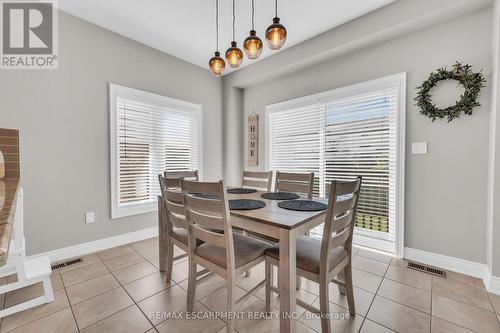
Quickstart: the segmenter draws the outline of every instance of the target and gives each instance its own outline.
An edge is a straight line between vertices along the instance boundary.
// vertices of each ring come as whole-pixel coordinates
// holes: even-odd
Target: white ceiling
[[[207,69],[207,64],[215,49],[215,0],[59,0],[59,8],[66,12],[147,45]],[[278,15],[288,31],[288,38],[284,48],[285,49],[388,4],[396,0],[280,0],[278,4]],[[236,0],[236,42],[241,46],[251,27],[251,0]],[[220,50],[222,55],[232,39],[232,0],[220,0]],[[274,15],[274,0],[255,0],[255,24],[257,33],[264,42],[263,32],[272,22]],[[270,51],[266,45],[260,59],[270,56],[278,51]],[[255,62],[244,57],[243,67]],[[225,75],[232,71],[226,69]]]

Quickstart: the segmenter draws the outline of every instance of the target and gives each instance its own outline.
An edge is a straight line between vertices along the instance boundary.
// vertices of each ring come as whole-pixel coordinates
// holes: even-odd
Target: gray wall
[[[405,246],[478,262],[486,262],[486,211],[488,144],[490,105],[491,57],[490,53],[492,21],[491,7],[484,9],[432,27],[349,53],[297,71],[291,74],[244,88],[244,107],[243,122],[253,110],[261,114],[260,151],[264,152],[264,107],[268,104],[402,72],[407,72],[407,96],[405,222]],[[431,122],[428,118],[420,116],[414,104],[415,89],[427,76],[430,72],[441,66],[452,64],[456,61],[473,64],[476,69],[483,69],[489,81],[481,96],[482,105],[472,117],[465,116],[450,123],[443,121]],[[411,142],[428,141],[428,155],[411,155]],[[262,159],[256,170],[265,168]],[[246,149],[244,141],[240,149]]]
[[[203,139],[203,168],[205,179],[217,179],[221,177],[222,164],[221,131],[221,83],[205,70],[130,40],[64,13],[60,13],[59,24],[60,66],[58,70],[20,71],[2,71],[0,75],[0,127],[20,128],[22,181],[25,189],[25,219],[28,254],[37,253],[133,231],[157,225],[155,213],[138,215],[114,220],[110,220],[110,189],[108,83],[111,82],[203,105],[204,134]],[[84,224],[84,211],[96,211],[96,224]]]

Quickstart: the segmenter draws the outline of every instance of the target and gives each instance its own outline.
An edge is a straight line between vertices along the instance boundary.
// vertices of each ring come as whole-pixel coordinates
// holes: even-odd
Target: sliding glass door
[[[363,181],[355,227],[355,243],[394,253],[400,252],[397,242],[402,237],[403,217],[402,192],[404,153],[404,115],[404,75],[398,75],[268,106],[266,110],[266,134],[267,154],[266,161],[268,170],[315,172],[315,194],[324,197],[328,195],[329,185],[334,180],[348,180],[359,176],[363,176]],[[323,228],[319,227],[311,232],[313,237],[321,237]]]

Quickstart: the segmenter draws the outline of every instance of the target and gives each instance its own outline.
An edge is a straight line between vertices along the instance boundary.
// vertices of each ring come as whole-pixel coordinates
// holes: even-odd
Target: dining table
[[[297,211],[285,209],[278,206],[279,200],[262,199],[261,195],[266,192],[258,191],[250,194],[234,194],[228,193],[228,200],[241,199],[251,199],[265,202],[265,207],[249,210],[230,210],[232,226],[252,233],[274,239],[280,244],[278,273],[279,303],[280,332],[295,332],[298,318],[296,310],[296,240],[300,235],[304,235],[311,229],[324,222],[326,211]],[[166,241],[160,234],[160,263],[165,262],[162,258],[165,254],[161,249],[166,247],[162,246],[162,240]],[[311,200],[327,204],[327,199],[314,197]],[[304,196],[299,199],[308,199]]]

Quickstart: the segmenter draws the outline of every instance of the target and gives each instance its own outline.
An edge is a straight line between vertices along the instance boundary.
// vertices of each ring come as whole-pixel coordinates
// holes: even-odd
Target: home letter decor
[[[249,166],[258,166],[258,149],[259,117],[254,111],[248,118],[248,158],[247,158]]]

